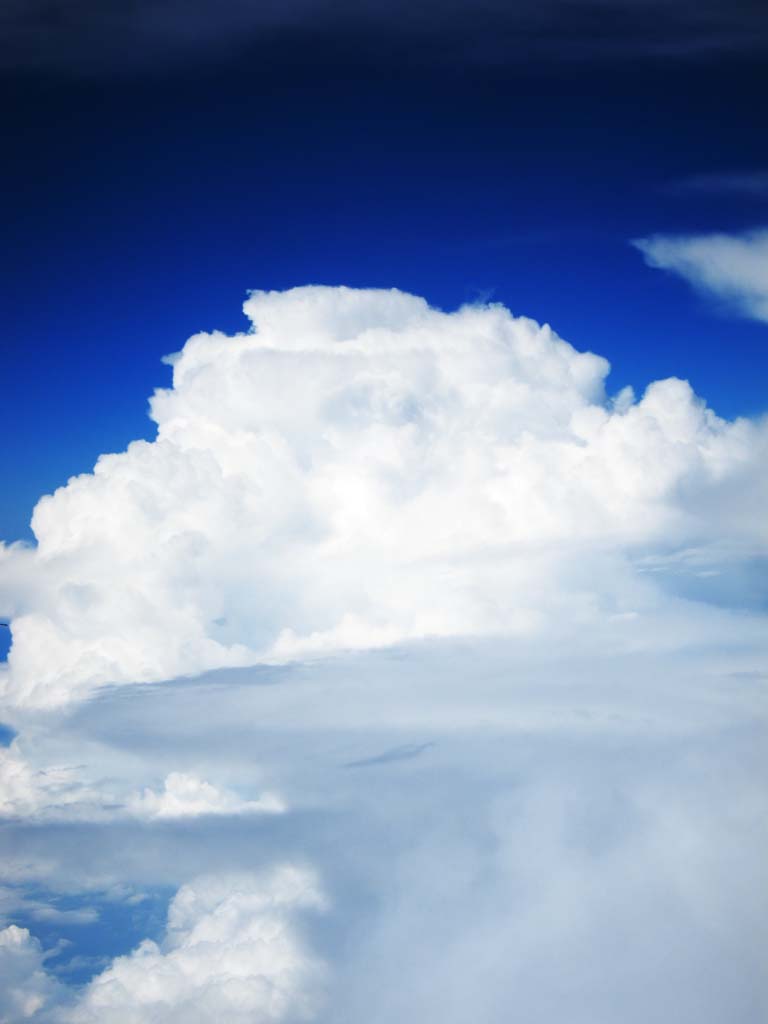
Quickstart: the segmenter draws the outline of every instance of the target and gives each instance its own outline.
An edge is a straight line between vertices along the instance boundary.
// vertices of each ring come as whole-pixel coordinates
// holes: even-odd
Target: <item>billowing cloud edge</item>
[[[606,359],[576,350],[550,329],[496,305],[468,306],[447,314],[404,292],[311,286],[283,292],[252,292],[243,309],[253,325],[247,334],[196,334],[172,357],[173,387],[156,391],[150,404],[157,440],[133,442],[124,453],[101,456],[92,473],[78,476],[36,505],[32,522],[37,548],[12,545],[1,550],[0,608],[12,617],[13,645],[0,681],[4,700],[12,707],[51,707],[84,697],[100,685],[159,681],[219,668],[285,661],[436,637],[581,633],[608,623],[670,613],[669,600],[635,563],[693,549],[714,563],[765,554],[768,528],[753,510],[768,501],[765,422],[721,419],[680,379],[657,380],[638,401],[629,389],[610,399],[605,393]]]

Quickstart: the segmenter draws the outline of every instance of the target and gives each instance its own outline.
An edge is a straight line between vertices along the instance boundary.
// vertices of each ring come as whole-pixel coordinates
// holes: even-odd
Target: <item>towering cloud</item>
[[[13,615],[13,646],[2,682],[7,699],[20,705],[55,706],[105,683],[161,680],[184,674],[344,649],[374,647],[422,637],[492,634],[533,635],[634,616],[660,601],[649,572],[671,559],[699,574],[766,548],[766,522],[744,511],[766,500],[766,429],[758,423],[722,421],[679,379],[654,382],[638,402],[627,390],[611,400],[603,392],[608,363],[597,355],[578,352],[550,330],[498,306],[468,307],[446,314],[402,292],[310,287],[279,293],[253,293],[244,306],[253,328],[240,336],[197,334],[173,358],[173,387],[156,392],[150,404],[158,438],[100,458],[94,470],[39,501],[32,520],[38,548],[10,547],[2,553],[8,590],[0,599]]]

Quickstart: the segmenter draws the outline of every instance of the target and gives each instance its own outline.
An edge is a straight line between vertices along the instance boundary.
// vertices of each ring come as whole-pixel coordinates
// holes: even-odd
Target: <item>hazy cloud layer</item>
[[[145,914],[138,895],[171,889],[169,925],[137,924],[112,965],[100,966],[82,995],[60,984],[33,1021],[237,1020],[239,1009],[260,1021],[269,980],[292,1002],[276,1019],[295,1020],[305,1008],[321,1024],[360,1019],[418,1024],[426,1019],[502,1024],[514,1017],[614,1024],[617,1005],[629,1024],[672,1016],[685,1024],[760,1024],[766,1007],[768,759],[765,700],[766,630],[749,637],[724,610],[714,610],[707,644],[658,654],[531,649],[516,641],[433,642],[397,652],[366,652],[312,666],[276,670],[267,681],[256,670],[226,671],[183,685],[106,691],[36,738],[40,760],[57,750],[84,751],[106,777],[124,777],[128,752],[154,773],[167,758],[184,764],[197,756],[213,778],[245,774],[256,750],[288,802],[287,813],[169,820],[32,823],[17,820],[0,830],[0,863],[14,874],[17,893],[68,893],[66,907],[95,907],[107,923],[115,905]],[[47,975],[79,954],[84,924],[48,921],[48,947],[63,930],[73,945],[44,961]],[[28,995],[40,990],[39,961],[29,956],[18,980]],[[345,765],[428,744],[420,757],[394,758],[354,771]],[[328,898],[320,915],[318,874]],[[36,918],[26,926],[34,935],[46,923]]]
[[[279,4],[271,0],[191,0],[183,5],[173,0],[139,0],[128,4],[95,0],[7,0],[0,14],[3,41],[0,56],[4,68],[64,71],[79,74],[155,69],[174,65],[251,58],[256,66],[260,52],[290,63],[343,59],[359,64],[371,59],[390,64],[394,56],[409,54],[423,66],[434,62],[470,64],[521,64],[550,59],[589,59],[761,52],[768,40],[768,26],[763,6],[750,0],[725,5],[711,0],[692,5],[679,0],[600,0],[596,3],[557,1],[505,4],[494,0],[479,7],[461,0],[412,6],[401,2],[327,3],[305,0]]]
[[[727,308],[744,316],[768,322],[768,229],[759,229],[739,235],[718,234],[685,236],[673,236],[659,235],[637,240],[633,243],[643,254],[649,266],[670,271],[680,276],[699,291],[719,301]],[[749,181],[756,188],[760,182],[763,189],[768,189],[768,180],[763,176],[757,176]]]
[[[738,172],[701,174],[682,179],[669,187],[668,191],[682,195],[703,196],[725,194],[758,198],[768,196],[768,172],[761,170]]]
[[[448,315],[405,293],[313,287],[281,293],[254,293],[244,306],[253,331],[232,338],[219,334],[194,336],[173,359],[173,388],[156,392],[151,404],[158,440],[134,443],[122,454],[101,456],[95,470],[38,502],[32,524],[39,546],[4,548],[0,607],[12,615],[13,647],[0,680],[7,702],[32,706],[58,705],[106,683],[162,680],[215,668],[283,660],[427,637],[502,634],[549,637],[612,627],[639,637],[666,604],[657,584],[668,564],[715,590],[720,574],[766,551],[766,521],[748,511],[768,501],[765,424],[719,419],[680,379],[655,382],[638,401],[629,391],[607,400],[603,387],[609,364],[597,355],[578,352],[552,332],[499,306],[467,307]]]

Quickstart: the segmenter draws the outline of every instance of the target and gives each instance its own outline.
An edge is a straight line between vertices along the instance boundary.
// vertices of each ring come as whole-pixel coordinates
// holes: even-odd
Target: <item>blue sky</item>
[[[98,454],[153,432],[145,416],[144,395],[168,379],[159,359],[199,329],[244,329],[237,307],[249,288],[285,288],[305,283],[404,288],[448,309],[478,298],[504,302],[515,312],[548,322],[578,348],[592,349],[610,358],[614,389],[674,374],[685,376],[721,415],[754,414],[765,407],[766,327],[727,314],[674,278],[647,268],[628,240],[655,233],[739,232],[768,220],[766,191],[719,187],[718,178],[759,173],[768,165],[767,143],[755,123],[755,106],[766,87],[763,57],[727,52],[684,60],[635,55],[630,58],[440,66],[387,59],[385,43],[368,64],[354,59],[354,47],[326,55],[300,39],[270,64],[257,53],[205,64],[121,68],[96,75],[17,72],[9,81],[5,176],[6,311],[4,431],[15,443],[2,447],[4,490],[0,535],[28,538],[28,519],[36,498],[92,464]],[[689,184],[710,175],[709,189]]]
[[[768,566],[768,145],[760,115],[768,93],[768,20],[757,2],[624,0],[413,4],[139,0],[129,5],[29,0],[9,5],[0,52],[5,108],[3,374],[0,526],[0,696],[0,1019],[11,1024],[343,1024],[506,1024],[511,1019],[577,1024],[762,1024],[768,1004],[765,969]]]

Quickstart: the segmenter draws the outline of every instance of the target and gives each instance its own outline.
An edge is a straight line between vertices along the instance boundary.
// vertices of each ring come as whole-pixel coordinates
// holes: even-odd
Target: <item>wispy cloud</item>
[[[307,0],[251,2],[247,0],[190,0],[182,5],[171,0],[139,0],[125,5],[89,0],[53,3],[48,0],[9,0],[2,6],[0,66],[84,74],[164,68],[175,62],[227,61],[240,54],[254,59],[261,49],[295,63],[297,49],[307,60],[339,60],[342,53],[359,64],[360,56],[387,63],[409,51],[421,64],[447,61],[474,64],[530,63],[545,60],[597,60],[620,57],[683,57],[702,54],[762,51],[768,43],[768,32],[760,5],[749,0],[727,5],[708,0],[692,5],[680,0],[597,0],[546,0],[538,3],[528,0],[512,4],[491,0],[479,9],[467,0],[431,1],[415,6],[400,0],[386,4],[373,0],[324,4]]]
[[[702,174],[689,177],[676,182],[669,187],[669,191],[679,194],[702,195],[728,194],[762,198],[768,196],[768,171],[756,170],[741,172]]]
[[[768,322],[768,229],[761,228],[738,235],[723,234],[691,235],[658,235],[636,240],[632,243],[643,255],[648,266],[677,274],[698,290],[743,316]]]

